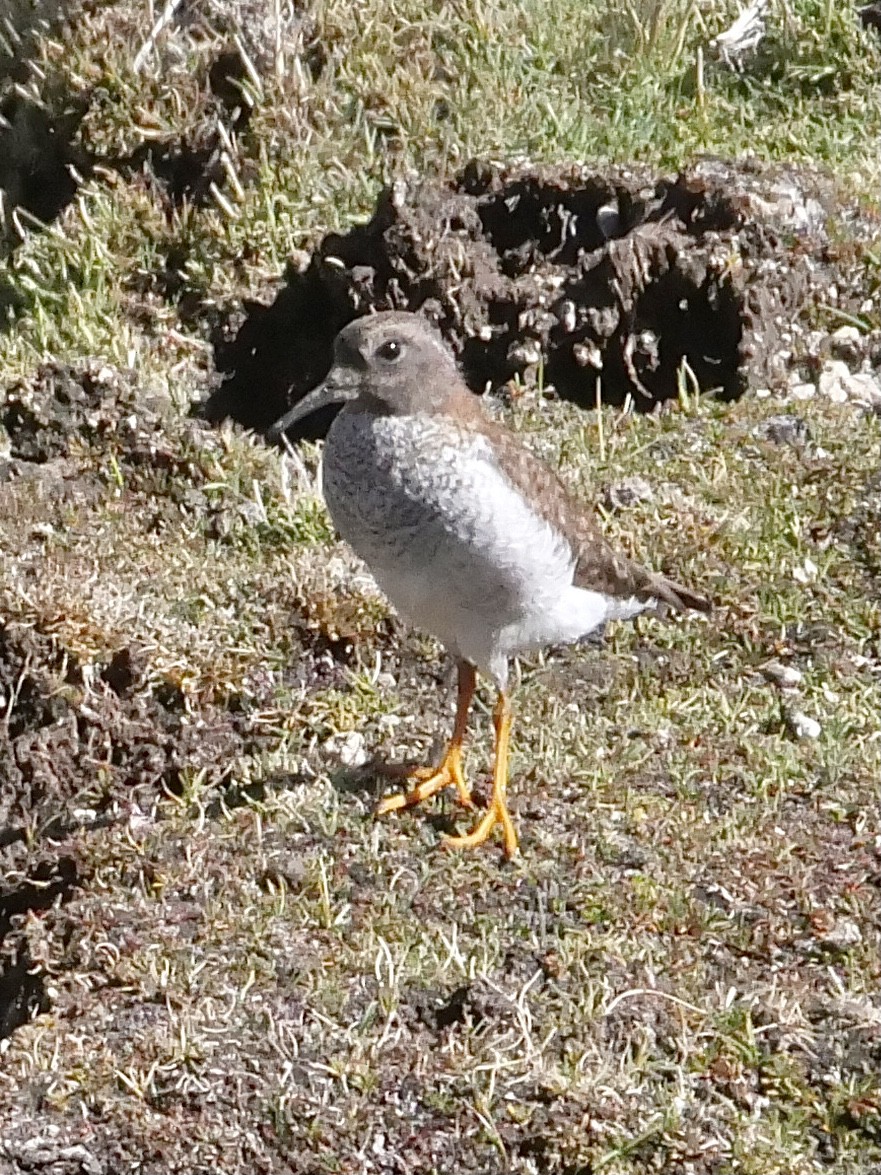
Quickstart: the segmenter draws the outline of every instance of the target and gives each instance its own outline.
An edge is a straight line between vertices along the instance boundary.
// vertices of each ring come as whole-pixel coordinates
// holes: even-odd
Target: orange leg
[[[510,701],[504,692],[500,692],[493,714],[496,739],[492,797],[489,809],[468,835],[445,838],[444,845],[449,848],[467,848],[476,847],[487,841],[497,823],[503,827],[505,854],[510,859],[518,853],[518,837],[507,808],[506,797],[508,766],[508,754],[512,717]]]
[[[470,663],[459,661],[458,669],[457,712],[452,737],[438,769],[423,768],[406,774],[416,784],[409,792],[394,794],[384,798],[376,808],[376,815],[380,816],[419,804],[450,785],[455,786],[461,803],[469,808],[473,806],[469,787],[465,779],[462,764],[462,745],[467,725],[468,715],[476,684],[476,671]]]

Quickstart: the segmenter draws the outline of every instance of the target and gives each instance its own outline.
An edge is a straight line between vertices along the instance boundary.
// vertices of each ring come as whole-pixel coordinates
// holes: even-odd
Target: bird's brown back
[[[660,600],[679,610],[692,609],[706,613],[712,608],[709,601],[678,584],[644,568],[615,550],[603,534],[591,512],[577,500],[553,470],[530,451],[507,427],[487,417],[478,400],[463,388],[463,396],[457,405],[459,420],[466,419],[469,426],[483,432],[492,444],[500,467],[509,480],[528,500],[532,508],[551,526],[565,536],[576,558],[574,585],[620,599]]]

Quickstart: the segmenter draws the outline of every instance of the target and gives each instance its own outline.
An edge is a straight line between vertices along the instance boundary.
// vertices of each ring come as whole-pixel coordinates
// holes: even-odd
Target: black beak
[[[267,440],[276,444],[288,429],[300,420],[327,406],[352,400],[357,397],[359,388],[357,378],[342,369],[333,368],[324,382],[307,394],[277,421],[273,425],[266,434]]]

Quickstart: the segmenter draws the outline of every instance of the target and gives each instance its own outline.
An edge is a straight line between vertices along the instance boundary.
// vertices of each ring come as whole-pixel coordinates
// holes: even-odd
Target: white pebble
[[[764,666],[762,671],[767,678],[782,689],[796,689],[804,678],[802,672],[792,666],[776,661],[772,661]]]
[[[860,331],[855,327],[851,325],[843,325],[832,333],[832,339],[838,341],[859,341],[862,337]]]
[[[822,942],[839,950],[846,950],[862,944],[863,938],[862,933],[857,923],[853,919],[843,918],[835,922],[833,927],[822,936]]]
[[[817,390],[815,384],[810,382],[801,382],[793,385],[790,390],[790,395],[792,399],[799,401],[805,401],[811,399],[815,396]]]
[[[876,378],[868,373],[853,373],[844,385],[851,399],[872,408],[881,408],[881,386]]]
[[[809,558],[805,558],[804,562],[793,569],[793,579],[800,584],[806,584],[816,579],[818,571],[817,565]]]
[[[327,754],[337,759],[342,766],[353,769],[363,766],[369,758],[366,748],[364,735],[357,731],[347,731],[332,735],[324,742],[323,747]]]
[[[846,363],[840,360],[828,360],[824,366],[818,381],[818,388],[820,395],[835,403],[843,403],[847,401],[848,395],[845,383],[850,377],[850,372]]]
[[[818,721],[800,711],[793,711],[788,716],[787,721],[790,729],[795,736],[800,739],[818,739],[822,732],[822,727]]]

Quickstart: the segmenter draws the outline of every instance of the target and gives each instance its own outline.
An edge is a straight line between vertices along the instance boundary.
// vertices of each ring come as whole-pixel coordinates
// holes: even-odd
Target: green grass
[[[147,374],[166,365],[169,345],[162,332],[178,324],[174,301],[186,296],[213,306],[257,291],[282,270],[287,253],[368,211],[380,186],[396,175],[455,168],[474,155],[506,159],[522,154],[539,161],[644,162],[675,171],[703,153],[805,164],[829,169],[847,189],[874,202],[877,191],[881,99],[876,38],[862,31],[850,7],[816,0],[781,2],[770,16],[768,37],[743,76],[714,64],[707,43],[736,16],[738,5],[682,0],[626,3],[610,14],[605,6],[570,0],[502,6],[489,0],[467,5],[398,1],[382,5],[316,4],[306,15],[309,44],[320,46],[328,62],[314,81],[303,52],[285,57],[287,74],[279,83],[270,71],[249,126],[235,141],[232,159],[243,193],[228,192],[235,218],[218,209],[169,208],[143,180],[119,177],[111,162],[149,139],[190,137],[211,124],[206,71],[221,42],[170,34],[175,54],[135,77],[132,48],[143,40],[143,16],[136,4],[100,8],[67,38],[42,44],[43,92],[62,107],[65,93],[91,92],[92,102],[81,131],[84,144],[98,156],[99,170],[50,233],[30,233],[0,274],[24,309],[0,343],[0,365],[25,371],[39,355],[62,357],[98,352],[121,362],[132,356]],[[148,291],[171,276],[177,293],[169,300]],[[193,351],[175,337],[178,359],[193,361]],[[700,48],[706,52],[702,88],[696,84]]]
[[[881,1163],[881,1087],[878,1058],[881,639],[877,486],[881,422],[847,404],[683,401],[652,417],[588,413],[527,393],[503,414],[588,502],[606,485],[637,473],[650,482],[652,497],[603,517],[608,534],[634,555],[714,595],[714,616],[615,627],[602,648],[551,652],[523,662],[517,687],[511,794],[524,856],[507,867],[496,848],[460,857],[438,851],[441,833],[464,825],[450,798],[399,819],[371,820],[378,781],[339,762],[340,735],[362,735],[365,751],[395,758],[423,755],[450,723],[442,653],[430,639],[404,631],[332,529],[312,486],[318,451],[306,447],[299,474],[252,437],[188,428],[181,413],[206,391],[210,325],[249,295],[268,294],[291,253],[369,213],[381,184],[399,175],[455,169],[472,155],[683,167],[703,152],[828,169],[848,196],[876,205],[881,99],[877,46],[843,3],[783,0],[772,6],[767,42],[743,76],[713,65],[706,44],[735,17],[738,5],[679,0],[608,5],[583,1],[354,4],[331,0],[308,8],[299,70],[289,52],[282,81],[268,72],[251,122],[234,146],[242,193],[232,208],[173,208],[147,178],[121,176],[106,162],[152,137],[192,135],[209,119],[204,72],[222,40],[170,31],[162,64],[135,76],[131,64],[150,24],[140,3],[93,6],[73,30],[39,43],[46,95],[92,89],[83,139],[106,163],[51,228],[29,232],[0,273],[19,308],[0,337],[0,373],[6,383],[48,358],[72,363],[94,355],[169,393],[176,412],[162,436],[188,475],[128,465],[124,448],[80,445],[57,492],[22,480],[0,487],[0,619],[35,630],[90,667],[129,647],[147,657],[145,694],[178,684],[196,732],[239,713],[251,724],[230,759],[186,766],[177,794],[108,793],[96,774],[63,841],[83,879],[67,904],[28,915],[19,929],[49,987],[51,1009],[4,1040],[0,1073],[0,1151],[57,1126],[65,1145],[91,1145],[110,1169],[334,1172],[409,1169],[634,1174],[662,1171],[797,1175],[868,1172]],[[469,772],[485,790],[492,697],[484,682],[470,726]],[[53,696],[108,707],[104,687],[57,664],[41,666]],[[798,411],[812,431],[805,449],[763,441],[758,426],[779,411]],[[803,674],[795,691],[774,685],[768,666],[781,662]],[[796,710],[821,723],[816,741],[792,734]],[[328,55],[320,78],[304,64],[309,44]]]
[[[208,697],[244,695],[264,675],[258,711],[270,745],[231,764],[244,806],[203,771],[136,825],[75,833],[71,843],[94,880],[49,921],[55,1012],[13,1035],[5,1057],[5,1097],[30,1081],[47,1083],[47,1110],[61,1123],[95,1112],[173,1154],[188,1088],[211,1091],[199,1112],[200,1155],[218,1162],[216,1106],[228,1105],[235,1132],[261,1123],[260,1155],[305,1153],[331,1170],[348,1170],[367,1133],[403,1147],[415,1120],[437,1151],[423,1169],[444,1170],[457,1160],[527,1171],[531,1146],[550,1170],[649,1171],[700,1155],[738,1172],[868,1170],[879,1151],[874,995],[879,967],[877,857],[881,745],[877,737],[879,612],[876,574],[841,526],[873,504],[865,486],[877,467],[879,422],[819,401],[803,406],[814,444],[804,451],[758,441],[755,429],[781,406],[773,400],[673,408],[655,419],[604,412],[605,456],[598,457],[596,418],[527,394],[507,418],[585,488],[648,469],[654,497],[606,520],[610,533],[641,557],[713,592],[715,617],[617,627],[603,650],[574,650],[524,661],[517,690],[511,791],[524,857],[506,868],[497,848],[456,857],[438,850],[439,831],[461,822],[450,800],[399,819],[370,820],[377,782],[340,767],[330,749],[338,732],[359,731],[368,750],[404,758],[449,724],[437,647],[383,632],[384,608],[327,532],[311,499],[289,500],[277,456],[229,439],[211,465],[211,493],[234,505],[249,482],[276,530],[268,544],[233,530],[218,543],[207,520],[169,524],[159,545],[138,520],[148,497],[133,487],[121,512],[116,487],[67,518],[62,551],[50,540],[40,585],[3,593],[3,615],[45,628],[88,661],[120,642],[150,646],[153,669],[182,674],[195,714]],[[304,654],[289,625],[307,601],[319,632],[349,606],[356,658],[333,685],[292,692],[285,676]],[[488,768],[489,692],[482,692],[470,729],[469,772],[479,782]],[[804,673],[797,692],[782,692],[763,671],[780,659]],[[785,710],[799,708],[822,723],[817,741],[792,737]],[[102,564],[90,579],[68,578],[94,550],[100,527]],[[143,1006],[168,1009],[142,1033],[124,1029]],[[810,555],[818,581],[806,589],[791,574]],[[464,985],[464,1004],[447,1022],[442,1011]],[[858,927],[857,939],[835,938],[847,923]]]

